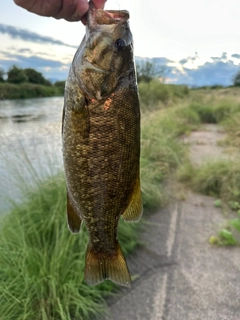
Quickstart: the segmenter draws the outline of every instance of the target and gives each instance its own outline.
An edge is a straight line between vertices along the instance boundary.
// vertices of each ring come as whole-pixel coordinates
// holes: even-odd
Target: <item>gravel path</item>
[[[145,230],[141,236],[146,245],[143,249],[138,250],[128,261],[129,267],[132,274],[138,276],[131,289],[122,289],[118,297],[110,302],[110,314],[108,320],[222,320],[240,320],[240,254],[238,248],[223,248],[213,247],[208,244],[209,237],[214,233],[216,229],[224,220],[221,210],[213,206],[213,198],[197,194],[189,193],[185,201],[171,205],[150,216]],[[201,131],[193,133],[184,141],[190,144],[190,155],[192,162],[196,164],[216,156],[226,156],[222,148],[217,145],[217,141],[225,136],[219,131],[217,126],[207,124]]]

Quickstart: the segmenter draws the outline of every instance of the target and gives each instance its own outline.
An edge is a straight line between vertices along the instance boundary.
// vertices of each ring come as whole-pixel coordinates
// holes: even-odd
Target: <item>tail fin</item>
[[[110,256],[106,254],[101,254],[94,252],[88,245],[86,257],[85,276],[85,281],[91,285],[95,285],[102,282],[107,279],[108,279],[118,284],[123,286],[130,287],[131,285],[131,277],[129,273],[127,265],[120,246],[117,242],[116,253]]]

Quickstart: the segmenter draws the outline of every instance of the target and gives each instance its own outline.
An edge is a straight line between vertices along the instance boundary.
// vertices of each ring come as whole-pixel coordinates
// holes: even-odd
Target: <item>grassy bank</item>
[[[79,320],[98,319],[107,309],[105,298],[117,290],[118,286],[107,281],[95,287],[91,287],[85,284],[83,278],[83,272],[85,261],[85,253],[88,237],[85,228],[77,235],[71,234],[68,229],[65,214],[66,202],[65,185],[63,174],[42,179],[36,179],[35,187],[31,187],[24,183],[24,177],[16,176],[17,182],[23,190],[25,196],[23,203],[14,206],[10,213],[1,219],[0,246],[0,309],[1,319],[8,320],[16,319],[37,320]],[[178,178],[190,188],[199,192],[216,196],[216,204],[224,207],[224,203],[238,214],[240,209],[240,178],[239,161],[226,161],[213,163],[197,168],[192,167],[187,158],[187,148],[180,143],[179,137],[199,128],[202,123],[219,123],[225,128],[228,135],[227,139],[236,141],[238,136],[238,119],[236,115],[240,112],[239,103],[235,89],[207,90],[188,90],[184,87],[166,86],[154,83],[139,85],[143,108],[142,117],[141,180],[144,207],[144,216],[147,220],[148,212],[165,205],[169,200],[169,193],[166,186],[169,178],[174,179],[175,173],[178,172]],[[139,235],[142,223],[125,223],[121,221],[119,228],[119,240],[126,256],[130,254],[139,244]],[[235,239],[231,228],[237,229],[240,224],[238,216],[228,221],[228,226],[221,230],[224,236],[220,234],[212,240],[220,244],[224,242],[229,233]],[[148,94],[151,85],[151,102]],[[223,144],[229,143],[226,139]]]
[[[104,297],[111,295],[117,286],[107,281],[95,287],[90,287],[83,282],[83,272],[85,261],[85,250],[88,239],[85,229],[78,235],[72,235],[68,229],[65,214],[66,203],[65,184],[62,174],[44,179],[36,179],[36,187],[30,187],[24,182],[24,178],[16,174],[17,183],[23,191],[24,195],[23,203],[15,205],[10,213],[1,219],[0,246],[0,313],[3,319],[9,320],[16,319],[57,320],[55,319],[67,320],[98,319],[107,309]],[[182,134],[198,126],[200,120],[191,112],[187,114],[183,105],[162,109],[162,101],[161,99],[142,113],[142,141],[141,164],[141,178],[145,217],[147,213],[157,207],[162,206],[167,202],[168,196],[165,186],[168,178],[183,162],[186,157],[185,148],[178,143],[177,138]],[[141,228],[141,223],[125,223],[121,221],[119,228],[119,240],[126,256],[137,247],[139,239],[138,235]]]
[[[0,243],[0,305],[1,319],[55,319],[89,319],[94,316],[98,316],[106,311],[104,297],[117,287],[110,283],[106,283],[93,287],[86,285],[83,280],[83,273],[85,261],[85,251],[88,238],[85,228],[79,235],[72,235],[68,229],[65,215],[66,201],[64,175],[61,174],[38,182],[38,186],[33,190],[26,191],[24,203],[15,207],[1,222]],[[120,223],[119,240],[126,255],[134,249],[137,244],[137,224],[126,224]]]
[[[207,92],[196,101],[196,96],[193,100],[186,108],[187,112],[190,110],[196,113],[202,123],[213,123],[218,124],[226,131],[226,138],[218,143],[225,148],[226,152],[231,155],[231,159],[227,160],[218,159],[213,162],[208,162],[196,167],[192,166],[187,160],[178,170],[178,178],[189,188],[197,192],[215,197],[214,205],[222,208],[226,218],[226,223],[219,231],[217,236],[211,237],[210,242],[214,244],[225,245],[233,245],[240,244],[239,238],[240,226],[240,155],[239,151],[240,141],[239,122],[240,110],[240,100],[238,95],[240,91],[238,88],[218,89],[215,94]]]
[[[24,99],[31,98],[46,97],[59,96],[63,96],[64,92],[64,89],[60,86],[56,85],[48,86],[38,84],[26,83],[15,84],[9,83],[0,83],[0,100],[3,99]]]
[[[180,100],[189,96],[190,91],[188,87],[183,85],[163,84],[157,80],[153,80],[149,82],[140,82],[138,86],[139,90],[140,97],[141,107],[142,112],[153,111],[160,108],[164,108],[168,105],[172,105]]]

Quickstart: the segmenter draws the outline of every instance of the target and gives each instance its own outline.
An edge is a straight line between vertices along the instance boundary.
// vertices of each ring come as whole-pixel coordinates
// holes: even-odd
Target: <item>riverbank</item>
[[[1,299],[0,312],[5,319],[12,319],[18,317],[26,319],[52,320],[91,319],[95,316],[99,318],[107,309],[104,298],[113,294],[118,287],[107,281],[98,286],[90,287],[85,284],[83,277],[84,258],[87,240],[87,235],[85,229],[78,235],[72,235],[68,230],[65,213],[66,207],[66,201],[65,186],[62,173],[58,175],[50,175],[42,179],[37,168],[36,161],[43,158],[38,156],[38,152],[34,152],[33,163],[28,153],[28,143],[23,151],[22,158],[17,147],[15,156],[8,160],[8,168],[14,169],[8,173],[15,177],[16,182],[22,190],[22,198],[21,202],[10,199],[12,203],[12,210],[1,219],[0,246],[2,250],[0,257],[0,292],[3,292]],[[162,119],[159,109],[155,115],[143,114],[142,119],[142,133],[141,178],[145,217],[147,213],[157,207],[164,205],[167,197],[163,186],[169,174],[173,172],[184,157],[184,148],[179,147],[176,138],[178,131],[172,131],[172,125],[178,125],[171,121],[171,126],[162,125],[169,120],[166,113]],[[143,223],[143,219],[138,223],[125,223],[121,221],[119,229],[119,240],[126,256],[132,252],[139,243],[137,236]],[[50,172],[55,170],[56,163],[50,153],[50,166],[41,166]],[[42,122],[34,122],[34,128],[42,126]],[[27,124],[21,123],[23,131]],[[37,141],[35,148],[38,148],[40,140]],[[47,153],[43,159],[46,161]],[[158,130],[161,125],[163,130]],[[156,109],[160,108],[156,104]],[[5,181],[13,180],[9,178]]]
[[[29,83],[24,83],[16,84],[5,82],[4,83],[0,83],[0,100],[11,99],[22,99],[35,98],[46,97],[63,96],[64,94],[64,86],[63,84],[59,85],[58,83],[54,85],[45,85]]]
[[[0,308],[0,313],[8,320],[18,317],[26,319],[71,320],[92,319],[94,315],[99,320],[101,314],[106,312],[105,298],[111,296],[118,287],[106,282],[98,287],[88,287],[83,280],[83,270],[86,241],[86,234],[83,232],[76,236],[71,235],[68,230],[65,215],[66,200],[64,183],[62,173],[58,175],[50,175],[45,179],[41,180],[36,174],[36,170],[31,170],[34,176],[35,186],[29,185],[21,167],[17,169],[20,176],[19,184],[24,190],[25,197],[21,204],[15,203],[11,212],[1,221],[0,244],[3,253],[0,257],[0,292],[3,292]],[[140,294],[153,292],[152,288],[158,289],[162,278],[164,286],[168,288],[169,281],[163,273],[156,279],[152,271],[157,269],[159,255],[162,268],[176,265],[173,254],[177,250],[175,246],[178,242],[175,232],[179,220],[178,209],[168,210],[165,216],[169,222],[171,236],[166,242],[166,246],[161,246],[163,237],[168,231],[166,222],[159,213],[153,216],[148,214],[157,208],[166,206],[175,196],[179,199],[187,199],[187,190],[178,186],[176,175],[188,188],[192,188],[192,173],[187,156],[187,148],[180,137],[189,135],[192,131],[197,130],[206,119],[213,121],[230,121],[229,126],[231,137],[237,136],[237,132],[233,130],[233,120],[237,131],[236,114],[240,111],[240,105],[235,96],[236,91],[226,89],[212,92],[205,91],[191,92],[180,99],[170,92],[168,103],[159,102],[153,103],[149,109],[145,106],[142,116],[141,184],[144,204],[144,229],[148,232],[148,236],[139,241],[150,242],[150,247],[146,249],[141,261],[129,266],[135,280],[133,288],[146,281],[149,285],[147,292],[141,285]],[[122,223],[119,232],[119,238],[125,248],[125,254],[132,252],[138,245],[141,223],[136,224]],[[164,290],[162,295],[158,293],[153,305],[160,311],[159,301],[164,301]],[[25,160],[20,163],[24,168],[31,163],[25,149]],[[189,221],[195,217],[196,209],[187,211]],[[144,304],[139,298],[136,306],[140,311],[139,304],[148,308],[146,295]],[[152,265],[149,271],[150,279],[146,278],[146,271],[142,273],[143,267]],[[192,238],[187,231],[181,242],[184,249],[184,242]],[[129,314],[124,314],[125,319],[131,317],[133,311],[122,307]],[[16,167],[16,160],[20,155],[16,152],[13,168]],[[125,290],[124,294],[128,301],[130,291]],[[118,319],[121,319],[119,310],[115,304]],[[197,224],[193,234],[198,235]],[[183,231],[186,224],[185,219],[182,224]],[[189,252],[185,252],[186,263]],[[235,197],[239,190],[234,189]],[[132,318],[139,313],[134,311]],[[156,262],[151,265],[151,258]],[[35,129],[41,123],[35,124]],[[51,161],[54,167],[56,161]],[[204,215],[203,220],[209,219]],[[209,242],[206,236],[205,243]],[[157,256],[154,251],[155,247],[157,251]],[[196,218],[200,215],[198,210]]]

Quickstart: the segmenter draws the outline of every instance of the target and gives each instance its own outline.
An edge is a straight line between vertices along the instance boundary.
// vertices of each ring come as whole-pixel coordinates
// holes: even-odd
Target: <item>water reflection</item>
[[[9,207],[7,199],[10,198],[21,200],[21,194],[18,184],[33,183],[33,177],[39,178],[54,174],[62,169],[61,138],[61,126],[63,99],[62,97],[47,98],[20,100],[8,100],[0,101],[0,196],[0,213],[5,212]]]
[[[39,121],[40,119],[45,117],[45,115],[15,115],[11,117],[13,122],[22,122],[35,121]]]

